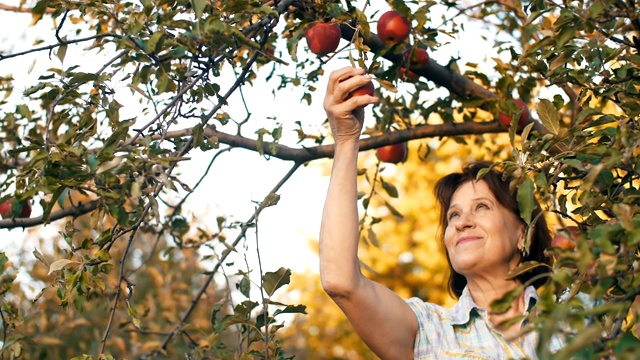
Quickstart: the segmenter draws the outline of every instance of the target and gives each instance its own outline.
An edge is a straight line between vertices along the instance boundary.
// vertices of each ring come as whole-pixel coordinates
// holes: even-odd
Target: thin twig
[[[41,51],[50,50],[60,46],[78,43],[107,37],[122,38],[120,35],[109,33],[99,34],[83,38],[76,39],[72,40],[63,41],[58,43],[37,48],[17,53],[6,55],[0,54],[0,61],[7,59],[24,55]]]

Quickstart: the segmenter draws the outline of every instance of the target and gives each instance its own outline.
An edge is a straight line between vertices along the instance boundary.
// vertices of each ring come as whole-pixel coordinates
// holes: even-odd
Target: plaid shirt
[[[432,359],[536,359],[537,334],[532,332],[512,341],[505,339],[503,335],[494,329],[488,319],[487,311],[476,304],[471,297],[469,290],[465,287],[459,300],[450,310],[441,306],[423,301],[415,297],[406,300],[418,318],[419,326],[414,347],[414,359],[424,360]],[[533,286],[528,286],[525,290],[525,309],[529,312],[533,307],[538,299],[538,294]],[[558,351],[564,344],[559,338],[554,336],[551,343],[551,352]]]

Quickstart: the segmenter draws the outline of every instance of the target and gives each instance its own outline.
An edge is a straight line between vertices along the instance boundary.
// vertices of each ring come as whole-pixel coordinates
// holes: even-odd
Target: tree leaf
[[[52,272],[57,271],[62,269],[66,266],[72,263],[74,263],[74,261],[67,259],[60,259],[55,261],[50,265],[48,274],[49,276]]]
[[[277,272],[267,272],[262,278],[262,284],[264,289],[268,296],[272,296],[275,291],[284,285],[289,284],[290,281],[291,271],[287,269],[281,267]]]
[[[39,250],[35,249],[34,249],[33,253],[37,260],[41,261],[42,263],[48,267],[50,266],[49,262],[47,260]],[[4,265],[1,262],[0,261],[0,266]]]
[[[526,261],[528,262],[523,262],[519,264],[516,268],[510,271],[505,278],[507,280],[512,280],[521,275],[532,270],[533,269],[541,266],[545,266],[551,268],[548,264],[543,263],[536,261]]]
[[[384,189],[387,193],[387,194],[393,198],[397,198],[399,194],[397,188],[391,183],[389,183],[385,181],[381,181],[381,183]]]
[[[380,244],[376,234],[375,233],[372,228],[369,228],[368,231],[368,238],[373,245],[377,247],[380,247]]]
[[[192,0],[193,7],[194,11],[196,14],[196,18],[200,19],[202,17],[206,4],[206,0]]]
[[[543,124],[549,131],[555,135],[557,135],[559,131],[559,123],[558,114],[556,109],[552,102],[546,99],[541,99],[537,106],[537,112],[539,117]]]
[[[514,299],[524,290],[524,286],[521,285],[508,292],[501,298],[493,301],[490,306],[495,313],[500,314],[506,312],[512,305]]]
[[[393,93],[397,93],[398,92],[397,88],[393,85],[393,83],[387,80],[382,79],[378,78],[374,78],[380,85],[382,87],[386,90]]]
[[[535,208],[534,193],[535,187],[533,181],[530,177],[526,177],[525,181],[518,187],[517,194],[517,201],[519,206],[520,212],[520,216],[527,225],[530,225],[532,213]]]
[[[250,282],[248,278],[247,277],[243,277],[240,281],[240,282],[236,284],[236,288],[246,297],[249,298],[250,296]]]

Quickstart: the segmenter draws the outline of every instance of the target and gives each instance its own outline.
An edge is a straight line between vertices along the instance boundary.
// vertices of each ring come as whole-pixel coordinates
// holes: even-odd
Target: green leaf
[[[557,135],[559,131],[559,123],[558,114],[556,109],[552,102],[546,99],[541,99],[537,106],[537,112],[543,125],[553,134]]]
[[[160,31],[154,33],[146,43],[146,52],[148,53],[152,53],[156,52],[157,46],[164,33]]]
[[[368,237],[369,241],[375,246],[380,248],[380,244],[376,234],[375,233],[372,228],[369,228],[368,231]]]
[[[250,282],[248,278],[247,277],[243,277],[237,285],[236,283],[236,287],[245,297],[249,298],[250,296]]]
[[[389,203],[390,202],[385,201],[385,205],[392,214],[397,217],[401,219],[404,218],[404,217],[400,211],[399,211]]]
[[[8,262],[8,258],[4,252],[0,252],[0,274],[1,276],[4,272],[6,263]]]
[[[193,7],[194,11],[196,14],[196,18],[200,19],[202,16],[207,2],[205,1],[207,0],[192,0]]]
[[[274,317],[280,314],[286,313],[291,314],[298,314],[296,313],[303,314],[307,314],[305,305],[288,305],[283,309],[279,309],[275,311],[273,315]]]
[[[381,184],[389,196],[393,198],[397,198],[399,194],[397,188],[392,184],[385,181],[381,181]]]
[[[47,224],[49,223],[49,217],[53,207],[64,192],[67,188],[65,186],[61,186],[56,189],[56,190],[52,196],[50,201],[47,203],[45,209],[44,207],[43,215],[44,223]]]
[[[602,336],[603,329],[599,326],[595,325],[578,332],[576,336],[557,353],[557,359],[568,359],[573,357],[571,355],[583,348],[590,345],[597,339]]]
[[[528,262],[523,262],[519,264],[516,268],[510,271],[505,278],[507,280],[511,280],[516,278],[521,275],[534,269],[541,266],[545,266],[551,268],[548,264],[543,263],[536,261],[526,261]]]
[[[289,284],[290,281],[291,271],[287,269],[281,267],[277,272],[267,272],[262,278],[262,285],[264,289],[268,296],[272,296],[275,292],[278,289],[284,285]]]
[[[535,209],[534,192],[535,187],[534,183],[532,179],[527,176],[525,180],[517,190],[517,201],[519,206],[520,212],[520,216],[527,225],[529,225],[531,221],[531,217],[534,209]]]
[[[508,292],[501,298],[496,300],[491,303],[491,308],[495,313],[500,314],[506,312],[512,305],[514,299],[524,290],[524,286],[521,285]]]

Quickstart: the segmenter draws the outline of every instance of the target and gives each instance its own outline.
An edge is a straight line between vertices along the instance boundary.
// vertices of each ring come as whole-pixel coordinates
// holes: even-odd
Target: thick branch
[[[492,99],[498,97],[495,93],[475,83],[468,78],[444,66],[437,64],[432,58],[425,69],[411,70],[438,85],[446,88],[452,93],[461,98],[473,98]],[[398,64],[404,61],[402,53],[396,53],[388,52],[387,47],[376,34],[371,33],[369,38],[364,38],[364,44],[368,46],[372,52],[377,54],[384,53],[382,57],[394,63]],[[351,41],[355,32],[353,28],[343,23],[341,26],[342,37],[347,40]],[[411,47],[407,43],[407,48]]]
[[[416,139],[432,137],[455,136],[478,134],[506,132],[504,128],[497,122],[468,122],[433,125],[423,125],[401,130],[394,131],[383,135],[365,138],[360,141],[360,152],[391,144],[404,142]],[[324,145],[307,148],[293,148],[283,145],[274,146],[268,142],[262,142],[263,153],[282,160],[288,160],[302,163],[323,158],[333,157],[334,145]],[[208,126],[204,131],[204,135],[210,138],[216,138],[219,142],[230,146],[254,151],[258,151],[258,141],[251,139],[219,132]]]
[[[63,209],[51,213],[47,222],[55,221],[70,216],[75,218],[88,213],[96,209],[102,200],[98,199],[82,204],[82,203],[76,206]],[[0,229],[5,228],[9,229],[21,227],[24,228],[45,224],[45,219],[41,216],[35,216],[37,217],[23,218],[13,218],[0,220]]]
[[[0,10],[13,12],[24,13],[31,13],[33,8],[29,8],[20,6],[12,6],[1,3],[0,4]],[[56,10],[52,8],[46,8],[44,12],[46,14],[50,14],[52,13]]]

